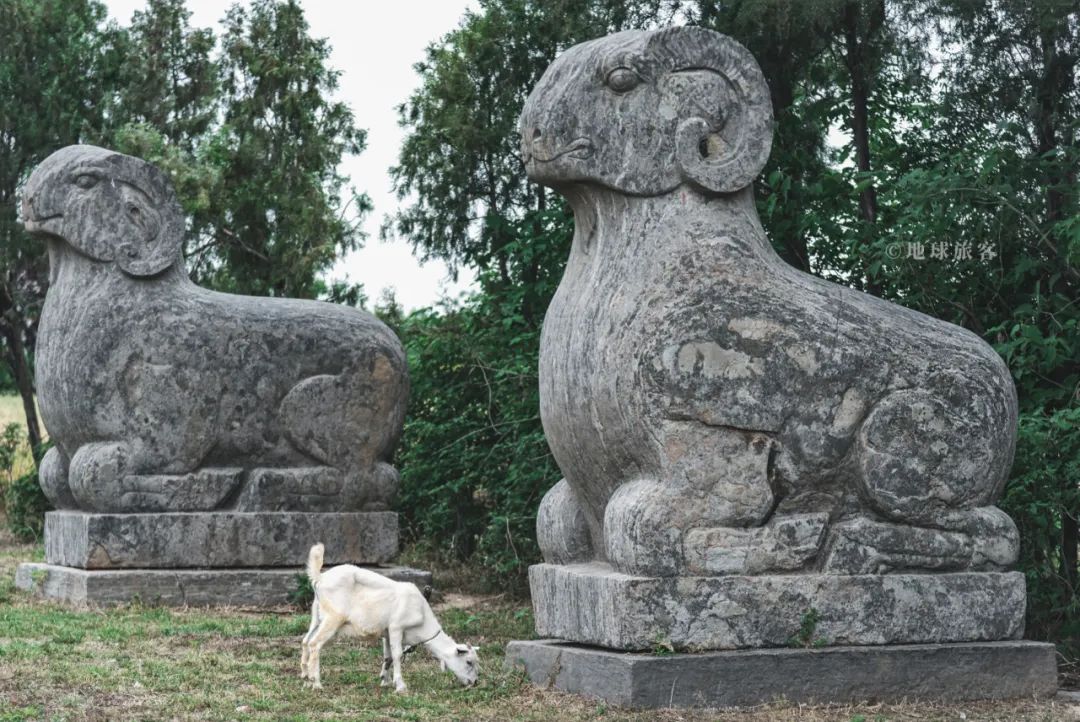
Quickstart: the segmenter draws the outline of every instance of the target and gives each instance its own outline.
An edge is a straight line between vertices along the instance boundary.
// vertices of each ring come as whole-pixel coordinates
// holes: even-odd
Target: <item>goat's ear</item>
[[[456,647],[457,655],[464,655],[468,653],[470,649],[468,645],[458,644]]]

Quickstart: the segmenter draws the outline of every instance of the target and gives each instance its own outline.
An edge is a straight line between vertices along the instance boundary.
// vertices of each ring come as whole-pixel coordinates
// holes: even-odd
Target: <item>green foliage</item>
[[[21,474],[16,473],[16,466],[25,450],[26,438],[24,427],[16,422],[6,425],[0,435],[0,487],[3,493],[2,499],[8,528],[16,538],[22,541],[35,541],[41,539],[44,523],[44,515],[51,507],[40,486],[36,468]]]
[[[811,607],[801,616],[799,629],[788,641],[788,646],[802,648],[821,647],[828,643],[826,639],[817,636],[817,626],[820,621],[820,614],[816,608]]]
[[[559,278],[571,235],[571,220],[562,210],[529,213],[521,222],[507,224],[510,283],[503,283],[500,271],[484,271],[479,278],[483,291],[463,303],[444,305],[438,312],[423,309],[395,323],[408,352],[413,394],[398,462],[403,474],[400,506],[410,535],[460,559],[469,558],[491,572],[500,587],[523,583],[525,567],[538,559],[534,527],[539,498],[560,478],[544,439],[538,411],[537,360],[540,328],[538,322]],[[531,283],[521,282],[525,274],[535,274]]]
[[[339,72],[326,66],[331,49],[325,40],[310,38],[301,6],[294,0],[256,0],[246,7],[234,5],[226,15],[219,62],[224,123],[208,141],[207,158],[220,170],[221,182],[211,206],[214,230],[205,233],[214,250],[212,259],[199,259],[208,265],[206,278],[213,286],[250,294],[301,297],[315,296],[317,276],[328,270],[338,255],[360,246],[359,217],[371,208],[367,197],[352,190],[343,204],[344,178],[336,170],[344,155],[362,152],[366,133],[356,127],[349,106],[329,99],[337,87]]]
[[[675,649],[670,639],[662,634],[658,634],[653,641],[651,652],[654,656],[658,656],[663,657],[675,655]]]
[[[24,443],[22,426],[17,423],[8,423],[0,433],[0,473],[10,482],[18,455],[20,449]]]
[[[1063,545],[1068,533],[1066,525],[1070,519],[1062,516],[1080,508],[1080,408],[1074,406],[1050,412],[1042,409],[1022,414],[1013,476],[1006,490],[1002,506],[1017,523],[1022,539],[1020,567],[1027,577],[1029,631],[1043,638],[1076,642],[1080,637],[1080,587],[1077,581],[1076,547]]]
[[[314,588],[308,576],[304,573],[299,573],[294,576],[295,581],[295,585],[288,595],[288,599],[289,603],[301,609],[306,609],[310,607],[314,599]]]
[[[412,202],[384,228],[384,234],[397,233],[411,241],[422,256],[443,258],[451,263],[504,269],[509,255],[507,222],[527,210],[545,210],[549,193],[526,180],[518,153],[517,120],[527,95],[558,52],[574,44],[618,30],[661,23],[672,15],[659,0],[551,0],[481,0],[479,12],[468,11],[458,27],[428,48],[425,59],[415,66],[423,81],[399,110],[400,122],[407,132],[397,166],[390,170],[398,196]]]

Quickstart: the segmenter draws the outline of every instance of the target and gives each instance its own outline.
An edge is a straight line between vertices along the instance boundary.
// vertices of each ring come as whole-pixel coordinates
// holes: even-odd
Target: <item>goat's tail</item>
[[[311,547],[308,557],[306,568],[306,574],[313,588],[318,583],[321,573],[324,557],[324,544],[318,543]]]

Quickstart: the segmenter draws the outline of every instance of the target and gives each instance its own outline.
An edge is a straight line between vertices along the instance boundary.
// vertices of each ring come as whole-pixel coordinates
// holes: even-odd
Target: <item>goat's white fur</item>
[[[382,687],[389,684],[388,672],[392,664],[394,685],[397,693],[407,690],[401,672],[402,655],[407,648],[421,644],[465,685],[475,684],[479,669],[476,649],[468,645],[458,644],[444,632],[425,598],[414,584],[394,581],[374,572],[351,565],[339,565],[323,573],[324,544],[318,543],[310,549],[306,570],[315,593],[310,627],[302,642],[301,677],[310,680],[314,688],[320,689],[320,653],[323,647],[339,631],[371,639],[382,638],[383,662],[380,675]]]

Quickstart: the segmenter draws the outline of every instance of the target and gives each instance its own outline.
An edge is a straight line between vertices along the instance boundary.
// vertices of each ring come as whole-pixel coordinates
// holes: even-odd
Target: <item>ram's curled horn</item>
[[[770,152],[773,132],[770,94],[763,75],[752,55],[741,45],[725,35],[699,27],[676,27],[663,30],[655,34],[650,44],[650,51],[657,60],[671,72],[695,70],[711,70],[725,78],[731,89],[731,94],[714,100],[727,107],[717,107],[714,119],[695,117],[681,119],[677,130],[676,159],[681,172],[686,180],[710,193],[732,193],[750,185],[763,168]]]
[[[132,214],[128,219],[138,230],[138,236],[121,245],[116,251],[116,261],[125,272],[133,276],[148,277],[156,275],[174,265],[182,263],[182,249],[185,233],[185,223],[182,208],[166,176],[154,166],[138,158],[124,158],[137,166],[135,177],[141,181],[131,195],[130,200],[124,200]]]

